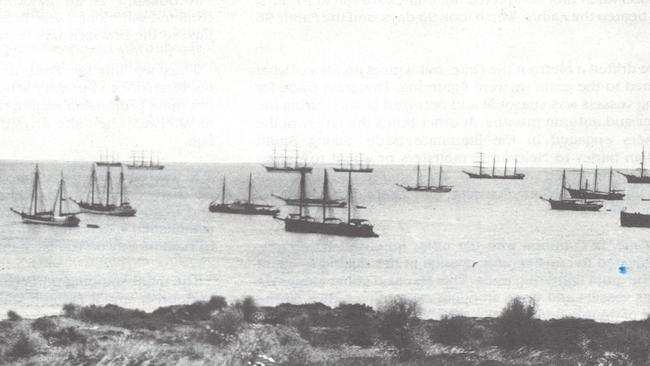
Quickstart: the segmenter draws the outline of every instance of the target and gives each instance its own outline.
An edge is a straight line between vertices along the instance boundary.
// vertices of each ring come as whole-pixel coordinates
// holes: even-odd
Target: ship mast
[[[416,183],[416,187],[420,187],[420,166],[419,162],[417,166]]]
[[[582,190],[583,174],[583,167],[582,164],[580,168],[579,183],[579,190]]]
[[[514,171],[514,175],[518,174],[517,173],[517,159],[515,159]]]
[[[644,177],[644,146],[642,149],[641,169],[641,175],[639,176]]]
[[[611,194],[612,190],[612,179],[613,173],[613,169],[610,165],[609,180],[609,186],[608,190]]]
[[[38,212],[37,205],[38,207],[38,195],[39,177],[39,173],[38,164],[36,164],[32,193],[32,199],[30,203],[30,209],[29,213],[32,214],[32,207],[33,209],[33,213],[35,216]]]
[[[327,169],[324,169],[324,180],[323,184],[322,201],[322,206],[323,222],[327,221],[326,220],[326,213],[327,201],[329,200],[328,189],[328,176]]]
[[[566,182],[566,170],[562,170],[562,187],[560,190],[560,201],[564,201],[564,186]]]
[[[504,167],[504,177],[507,176],[507,166],[508,160],[506,157]]]
[[[222,205],[225,204],[226,185],[226,179],[225,175],[224,175],[222,183]]]
[[[124,198],[124,177],[123,168],[121,168],[120,173],[120,206],[124,205],[123,204]]]
[[[300,184],[299,205],[299,217],[303,217],[303,209],[305,197],[305,185],[306,187],[305,177],[306,173],[305,170],[300,170],[301,177],[300,180]]]
[[[483,163],[482,156],[483,158],[483,153],[481,153],[483,152],[479,153],[479,175],[482,175],[483,167]]]
[[[430,184],[431,178],[431,166],[429,163],[428,167],[428,171],[427,188],[428,188],[432,185]]]
[[[440,165],[439,168],[439,175],[438,184],[438,188],[442,187],[441,183],[442,171],[442,165]]]
[[[347,201],[348,208],[347,223],[350,224],[351,220],[351,202],[352,190],[352,186],[351,179],[352,173],[350,170],[349,174],[348,187],[348,203]],[[419,164],[418,167],[419,169]]]
[[[95,166],[94,163],[92,167],[91,178],[91,205],[94,205],[95,185],[96,183],[96,173]]]
[[[249,177],[248,192],[248,204],[252,203],[251,202],[252,188],[252,173],[249,173]]]
[[[62,216],[62,212],[63,196],[63,173],[61,173],[59,188],[59,193],[58,197],[59,201],[59,215]]]
[[[110,170],[111,169],[107,168],[106,183],[106,206],[108,206],[110,202],[110,189],[111,181]]]
[[[598,174],[598,167],[596,166],[594,174],[594,184],[593,191],[596,192],[597,190]]]

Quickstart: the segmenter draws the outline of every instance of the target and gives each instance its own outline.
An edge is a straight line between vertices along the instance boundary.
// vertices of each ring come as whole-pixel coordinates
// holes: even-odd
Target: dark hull
[[[572,198],[583,199],[591,199],[614,200],[623,200],[626,194],[615,192],[601,192],[595,191],[574,189],[570,188],[566,188]]]
[[[99,161],[94,163],[100,167],[107,167],[105,166],[112,167],[118,167],[122,166],[122,163],[120,162],[103,162]]]
[[[589,202],[570,200],[561,200],[545,199],[541,197],[540,198],[549,202],[552,210],[558,210],[583,211],[599,211],[603,206],[602,204],[594,202]]]
[[[628,183],[635,184],[650,184],[650,176],[638,176],[630,174],[626,174],[619,171],[618,173],[626,177]]]
[[[254,215],[263,215],[274,216],[279,213],[278,209],[269,208],[265,207],[261,207],[253,205],[236,206],[231,204],[213,204],[209,206],[209,211],[215,213],[227,213],[231,214]]]
[[[517,180],[522,180],[525,178],[525,174],[521,173],[519,173],[512,175],[500,175],[478,174],[465,171],[462,171],[470,177],[468,178],[477,179],[496,179]]]
[[[55,216],[50,213],[45,213],[34,215],[27,214],[23,212],[19,212],[12,209],[11,211],[21,216],[22,221],[27,224],[37,224],[53,226],[66,227],[79,227],[80,219],[73,214],[68,215],[64,216]]]
[[[319,207],[323,207],[323,200],[314,198],[308,198],[303,201],[303,206]],[[343,200],[329,200],[325,202],[325,207],[343,208],[347,206],[347,203]],[[273,196],[284,201],[286,205],[293,206],[300,206],[300,199],[292,199],[279,196],[274,194]]]
[[[417,187],[412,186],[408,186],[398,185],[399,187],[403,188],[407,191],[418,192],[441,193],[447,193],[451,191],[453,187],[449,186],[415,186]]]
[[[139,170],[163,170],[165,166],[161,165],[138,165],[128,164],[127,167],[128,169]]]
[[[334,168],[332,169],[336,172],[344,172],[363,173],[372,173],[374,170],[374,168],[365,168],[359,169],[341,168]]]
[[[298,172],[311,173],[314,167],[277,167],[264,165],[265,169],[269,172],[288,172],[286,173]]]
[[[626,227],[641,227],[650,228],[650,215],[648,215],[637,213],[628,213],[621,210],[620,217],[620,222],[621,226]]]
[[[135,216],[137,210],[132,208],[130,205],[121,205],[123,206],[111,205],[93,204],[81,201],[82,202],[75,202],[80,208],[81,213],[98,214],[111,216],[130,217]]]
[[[285,231],[289,232],[304,233],[315,233],[327,235],[333,235],[351,237],[378,237],[377,233],[374,233],[372,225],[364,224],[350,224],[342,222],[328,223],[287,218],[285,220]]]

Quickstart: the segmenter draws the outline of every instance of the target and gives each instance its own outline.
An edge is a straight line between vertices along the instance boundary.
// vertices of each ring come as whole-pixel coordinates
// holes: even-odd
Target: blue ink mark
[[[618,268],[618,272],[623,275],[627,273],[628,269],[626,266],[622,264]]]

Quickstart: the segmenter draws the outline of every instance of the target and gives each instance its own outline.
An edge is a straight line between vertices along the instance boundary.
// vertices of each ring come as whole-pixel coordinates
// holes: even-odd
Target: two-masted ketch
[[[124,173],[122,168],[120,168],[119,187],[119,199],[117,203],[112,203],[111,196],[111,175],[110,168],[107,167],[104,194],[105,196],[103,202],[99,197],[100,191],[98,187],[98,183],[95,165],[93,165],[91,171],[90,181],[88,193],[86,200],[74,201],[79,207],[81,212],[84,213],[126,217],[135,216],[137,210],[132,207],[126,198],[125,189],[126,191]]]
[[[479,160],[475,163],[477,163],[478,173],[474,173],[463,170],[463,172],[473,179],[500,179],[517,180],[521,180],[525,178],[525,174],[517,172],[517,160],[515,159],[514,169],[513,174],[508,174],[507,169],[508,160],[506,158],[505,161],[503,175],[496,174],[496,159],[497,158],[493,157],[493,161],[491,174],[485,173],[483,158],[483,153],[479,153]]]
[[[398,186],[405,189],[407,191],[423,192],[442,193],[446,193],[452,191],[452,186],[442,185],[442,165],[439,166],[438,179],[438,186],[431,186],[431,165],[428,166],[428,170],[427,185],[420,185],[420,166],[418,163],[417,167],[416,178],[416,186],[406,186],[399,184],[395,184]]]
[[[296,154],[294,158],[294,166],[290,165],[288,160],[287,150],[285,146],[284,153],[284,158],[282,162],[278,162],[276,151],[274,148],[272,163],[270,164],[263,164],[263,166],[267,172],[286,172],[311,173],[314,168],[307,165],[306,161],[301,165],[299,164],[298,151],[296,148]]]
[[[566,170],[563,170],[562,177],[562,182],[561,187],[560,196],[559,200],[555,200],[541,197],[539,198],[550,203],[551,209],[556,210],[585,211],[599,211],[603,206],[602,201],[598,200],[576,199],[566,199],[564,198],[566,187]]]
[[[269,215],[273,216],[280,212],[279,210],[270,205],[254,203],[252,199],[252,174],[249,175],[248,192],[247,200],[237,200],[226,204],[226,176],[223,177],[222,187],[221,202],[215,200],[209,204],[209,211],[214,212],[235,214],[254,215]]]
[[[579,179],[579,187],[578,189],[567,187],[566,189],[572,198],[583,199],[591,199],[614,200],[622,200],[625,196],[622,190],[617,190],[612,188],[613,170],[610,166],[609,175],[609,186],[607,191],[598,191],[598,167],[595,168],[594,175],[593,189],[589,189],[588,182],[583,187],[583,168],[581,165]]]
[[[352,157],[350,157],[349,163],[346,167],[343,162],[343,157],[340,158],[340,163],[338,167],[331,168],[336,172],[343,172],[366,173],[372,173],[374,170],[374,168],[370,167],[369,163],[363,164],[362,156],[363,155],[359,154],[359,162],[356,167],[353,163]]]
[[[304,233],[314,233],[352,237],[379,237],[373,230],[373,225],[369,224],[366,219],[352,218],[351,210],[352,206],[352,172],[348,172],[347,220],[344,221],[336,217],[328,216],[328,209],[332,208],[323,203],[329,201],[329,185],[327,171],[325,168],[324,175],[322,203],[322,218],[319,220],[309,215],[307,211],[307,207],[304,203],[306,187],[306,182],[305,173],[301,171],[300,184],[300,201],[298,213],[290,214],[284,218],[273,217],[285,222],[285,231],[289,232]]]
[[[645,159],[644,148],[643,146],[642,150],[640,166],[640,175],[629,174],[618,171],[617,172],[622,175],[626,178],[628,183],[635,184],[650,184],[650,176],[646,176],[645,174],[644,157]]]
[[[154,163],[153,158],[153,153],[150,153],[149,159],[150,160],[146,161],[144,155],[144,151],[141,151],[139,158],[140,159],[136,159],[136,154],[134,151],[132,154],[132,160],[131,164],[127,164],[127,168],[137,170],[163,170],[165,165],[162,165],[158,162]]]
[[[36,165],[32,187],[29,210],[26,212],[20,212],[10,207],[11,211],[21,216],[23,222],[29,224],[41,224],[54,226],[71,227],[79,226],[80,220],[76,215],[79,212],[69,212],[67,208],[67,203],[65,189],[65,184],[62,173],[59,183],[52,210],[45,209],[42,191],[40,184],[40,177],[38,165]]]

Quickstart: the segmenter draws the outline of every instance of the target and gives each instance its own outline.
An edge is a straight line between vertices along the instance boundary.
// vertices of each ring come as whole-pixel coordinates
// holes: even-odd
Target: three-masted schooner
[[[144,170],[163,170],[165,165],[162,165],[158,162],[154,163],[153,159],[153,155],[151,152],[148,163],[144,157],[144,152],[141,152],[139,160],[136,160],[136,155],[133,151],[132,158],[132,163],[127,165],[127,169]]]
[[[427,185],[420,185],[420,166],[418,163],[417,167],[416,180],[416,186],[406,186],[399,184],[395,184],[398,186],[408,191],[423,192],[442,193],[446,193],[452,191],[452,186],[442,185],[442,165],[439,166],[438,181],[438,186],[431,186],[431,165],[428,166],[428,172]]]
[[[249,175],[248,192],[247,200],[237,200],[227,204],[225,200],[226,194],[226,177],[223,176],[221,201],[220,203],[216,200],[210,203],[209,208],[209,212],[214,212],[249,215],[276,215],[279,211],[279,210],[270,205],[260,204],[255,204],[252,200],[252,174]]]
[[[359,161],[358,166],[353,165],[352,157],[350,157],[349,164],[350,165],[344,166],[343,157],[340,158],[340,163],[339,167],[333,167],[334,172],[343,172],[366,173],[372,173],[374,170],[367,162],[364,167],[361,153],[359,155]]]
[[[566,172],[567,171],[563,170],[562,177],[562,182],[560,196],[560,200],[552,200],[554,199],[540,197],[540,199],[550,202],[551,209],[558,210],[585,211],[596,211],[600,210],[603,206],[602,201],[598,200],[576,199],[564,199],[564,193],[566,189]]]
[[[477,161],[478,165],[478,173],[474,173],[463,170],[463,172],[473,179],[500,179],[517,180],[521,180],[525,178],[525,174],[517,172],[517,161],[515,158],[514,170],[513,174],[508,174],[507,169],[508,160],[506,158],[505,161],[503,175],[496,174],[496,159],[497,158],[493,157],[492,173],[490,174],[484,172],[483,153],[479,153],[479,161]]]
[[[582,180],[583,176],[583,168],[581,165],[579,179],[579,188],[577,189],[567,187],[566,189],[572,198],[585,199],[619,200],[622,200],[625,196],[622,190],[612,189],[613,170],[610,166],[609,177],[609,187],[607,192],[598,191],[598,167],[596,167],[594,174],[594,185],[593,189],[589,189],[588,185],[583,186]]]
[[[79,212],[68,212],[64,211],[64,206],[67,206],[67,201],[65,198],[65,184],[62,173],[59,183],[57,192],[52,210],[46,210],[44,206],[42,191],[40,184],[40,178],[39,169],[37,163],[35,170],[30,201],[30,206],[28,212],[20,212],[10,207],[11,211],[21,216],[23,222],[29,224],[41,224],[54,226],[71,227],[79,226],[80,220],[76,215]]]
[[[267,165],[263,164],[264,168],[269,172],[287,172],[312,173],[313,167],[308,166],[305,161],[302,166],[299,164],[298,155],[298,151],[296,148],[296,152],[294,164],[295,165],[291,166],[288,161],[287,150],[285,147],[284,152],[284,158],[282,164],[277,160],[276,150],[274,148],[273,155],[273,160],[271,164]]]
[[[95,162],[96,165],[102,167],[118,167],[122,165],[123,164],[119,161],[115,161],[114,155],[111,155],[109,160],[109,155],[107,150],[104,154],[100,153],[100,155],[99,160]]]
[[[290,214],[284,218],[273,217],[285,222],[285,231],[301,233],[316,233],[328,235],[333,235],[353,237],[379,237],[374,231],[372,226],[366,219],[352,218],[351,214],[352,198],[352,172],[348,172],[347,220],[345,221],[335,217],[328,217],[327,213],[328,207],[326,204],[322,204],[322,218],[319,220],[309,215],[306,211],[306,207],[304,203],[306,187],[305,173],[301,171],[300,186],[300,203],[298,213]],[[327,202],[329,199],[329,185],[327,171],[325,168],[324,177],[322,202]]]
[[[119,200],[117,204],[111,203],[111,177],[110,168],[106,168],[106,179],[104,193],[105,195],[103,203],[99,198],[99,191],[95,165],[93,165],[91,170],[90,185],[88,193],[87,201],[73,201],[79,205],[81,213],[99,214],[103,215],[127,217],[136,215],[137,210],[132,207],[126,198],[125,191],[125,181],[123,169],[120,169],[119,192]]]
[[[643,146],[642,150],[640,166],[640,174],[639,176],[632,174],[627,174],[620,171],[616,171],[620,174],[626,177],[628,183],[637,184],[650,184],[650,176],[645,175],[645,170],[644,161],[645,157],[644,150]]]

